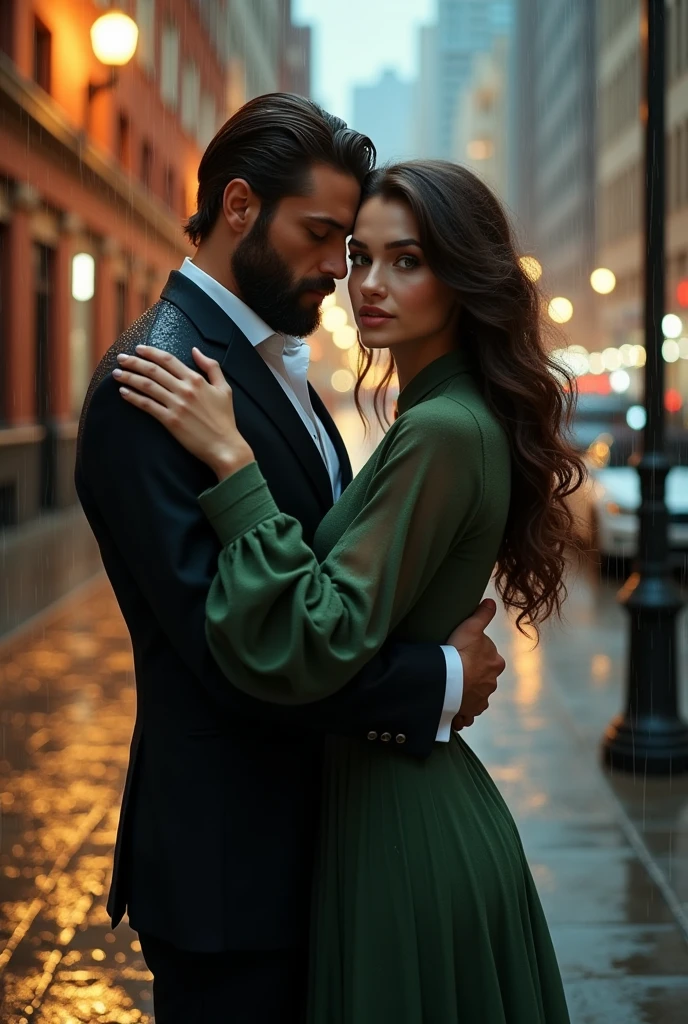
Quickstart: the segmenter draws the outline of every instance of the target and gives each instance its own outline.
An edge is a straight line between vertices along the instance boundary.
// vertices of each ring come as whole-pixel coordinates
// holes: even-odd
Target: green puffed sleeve
[[[305,703],[321,699],[342,688],[379,649],[392,629],[410,610],[469,523],[479,513],[483,488],[483,446],[479,425],[471,412],[453,399],[441,397],[408,410],[396,422],[383,442],[384,448],[366,492],[365,504],[325,560],[321,564],[303,540],[299,522],[279,512],[256,462],[249,465],[201,495],[200,502],[223,547],[206,605],[207,638],[216,661],[234,685],[255,697],[278,703]]]

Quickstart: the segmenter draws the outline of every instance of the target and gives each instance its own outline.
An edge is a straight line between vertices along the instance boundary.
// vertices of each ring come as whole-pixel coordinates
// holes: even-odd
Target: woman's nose
[[[379,295],[386,294],[386,288],[381,274],[372,268],[360,284],[361,292],[365,295],[370,295],[374,294]]]

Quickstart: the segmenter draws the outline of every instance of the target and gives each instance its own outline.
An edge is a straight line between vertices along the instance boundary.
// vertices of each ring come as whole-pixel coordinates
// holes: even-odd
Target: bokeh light
[[[676,362],[680,357],[680,348],[678,342],[672,339],[668,339],[663,342],[662,349],[662,356],[665,362],[670,363]]]
[[[322,326],[331,333],[347,324],[348,318],[346,311],[341,307],[334,305],[324,311],[322,317]]]
[[[619,369],[612,372],[609,379],[610,386],[614,392],[620,394],[625,392],[629,389],[631,382],[630,376],[626,370],[622,369]]]
[[[534,282],[538,281],[542,275],[542,266],[538,260],[532,255],[525,255],[520,257],[519,262],[522,270],[529,279]]]
[[[611,347],[607,347],[602,354],[602,360],[604,368],[609,371],[617,370],[621,364],[621,357],[618,349]]]
[[[332,375],[331,380],[331,384],[334,390],[341,393],[345,393],[351,391],[354,386],[355,380],[351,371],[347,369],[337,369]]]
[[[548,309],[548,316],[556,323],[562,324],[567,322],[572,318],[573,312],[573,305],[567,298],[559,296],[552,299],[549,304]]]
[[[665,338],[672,339],[676,339],[682,334],[683,326],[681,318],[674,314],[666,314],[662,320],[662,331]]]
[[[616,276],[612,271],[606,268],[598,268],[591,273],[590,282],[593,290],[600,294],[606,295],[611,293],[614,289],[616,285]]]
[[[633,405],[627,410],[626,417],[627,425],[634,430],[642,430],[645,426],[647,417],[645,408],[640,405]]]
[[[355,346],[357,339],[357,332],[355,328],[348,323],[335,329],[332,334],[332,339],[335,346],[343,350],[347,350]]]

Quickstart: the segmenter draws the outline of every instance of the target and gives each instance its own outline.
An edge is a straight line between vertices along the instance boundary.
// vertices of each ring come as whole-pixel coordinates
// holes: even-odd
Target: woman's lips
[[[370,328],[380,327],[388,323],[393,319],[392,315],[376,308],[364,307],[359,312],[359,319],[362,326]]]

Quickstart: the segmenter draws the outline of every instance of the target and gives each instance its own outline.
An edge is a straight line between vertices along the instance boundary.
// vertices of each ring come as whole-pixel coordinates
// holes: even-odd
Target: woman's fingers
[[[216,359],[212,359],[200,351],[197,347],[192,347],[192,354],[195,361],[207,376],[211,384],[216,387],[229,387],[219,364]]]
[[[197,375],[194,370],[188,367],[170,352],[152,346],[140,345],[136,345],[136,352],[144,359],[157,365],[174,377],[180,380],[188,380]]]
[[[134,389],[166,407],[170,407],[179,397],[152,378],[119,368],[112,372],[118,384]]]
[[[194,382],[188,379],[184,380],[180,379],[158,364],[147,359],[122,353],[117,356],[119,368],[138,375],[155,381],[169,392],[175,394],[180,394],[194,386]],[[199,383],[203,381],[202,377],[194,371],[189,371],[194,377],[198,377]]]
[[[119,390],[122,397],[130,404],[147,413],[170,429],[170,422],[172,414],[168,408],[154,400],[146,396],[126,387],[120,387]]]

